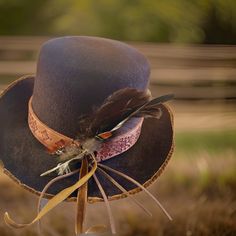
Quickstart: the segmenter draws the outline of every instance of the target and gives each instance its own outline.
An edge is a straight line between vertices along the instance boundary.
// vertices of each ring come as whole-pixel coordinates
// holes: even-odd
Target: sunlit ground
[[[118,235],[127,236],[188,235],[200,235],[204,236],[213,235],[226,235],[224,236],[236,235],[236,132],[236,128],[235,124],[230,117],[223,119],[221,124],[227,123],[227,129],[223,129],[219,124],[211,125],[210,120],[214,123],[214,117],[206,118],[203,127],[201,121],[202,117],[198,114],[198,106],[196,106],[195,114],[191,105],[187,110],[188,105],[176,103],[171,105],[175,109],[176,123],[176,148],[173,157],[162,176],[150,187],[150,191],[159,199],[168,210],[174,219],[171,223],[144,193],[137,194],[137,198],[142,201],[153,214],[152,218],[148,217],[129,200],[125,199],[110,203],[116,220]],[[29,222],[35,215],[36,211],[37,197],[23,190],[6,177],[1,175],[0,187],[1,191],[0,202],[0,213],[2,216],[5,211],[11,212],[12,217],[20,222]],[[47,216],[42,220],[43,231],[43,235],[73,235],[74,231],[74,218],[75,212],[73,203],[64,203],[55,209]],[[108,224],[108,219],[104,205],[100,203],[88,206],[86,226],[88,227],[94,224]],[[0,236],[11,235],[37,235],[37,227],[33,226],[23,230],[13,230],[6,227],[1,217],[0,224]],[[221,113],[215,111],[215,118],[219,120],[220,115],[226,114],[227,117],[227,111],[222,112],[222,106],[220,109]],[[190,124],[183,122],[191,116]],[[210,110],[214,108],[209,106]],[[207,111],[203,114],[207,115]]]

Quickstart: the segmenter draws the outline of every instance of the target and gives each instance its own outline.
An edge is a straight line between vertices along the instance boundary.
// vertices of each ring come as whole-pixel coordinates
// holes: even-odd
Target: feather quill
[[[79,123],[80,131],[86,138],[95,136],[99,133],[101,133],[111,129],[116,125],[123,119],[130,114],[136,109],[144,104],[149,101],[151,97],[149,93],[141,91],[131,88],[127,88],[116,91],[104,101],[104,102],[99,108],[94,111],[92,115],[80,119]],[[81,141],[81,136],[80,139]]]
[[[130,88],[125,88],[115,92],[105,100],[101,107],[94,111],[92,115],[81,118],[79,122],[80,131],[79,132],[80,136],[78,138],[79,140],[83,140],[97,136],[100,134],[104,134],[108,132],[113,132],[123,126],[123,124],[127,121],[132,117],[151,117],[160,118],[162,113],[160,108],[158,105],[163,102],[166,102],[174,97],[171,95],[167,95],[151,100],[151,95],[149,91],[141,91],[136,89]],[[106,137],[110,137],[110,135],[105,135]]]

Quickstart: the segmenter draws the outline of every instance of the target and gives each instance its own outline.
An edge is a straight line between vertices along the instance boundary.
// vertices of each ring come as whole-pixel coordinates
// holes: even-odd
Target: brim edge
[[[167,105],[163,104],[167,109],[170,116],[172,131],[173,132],[172,137],[172,144],[167,156],[166,160],[164,162],[155,174],[142,185],[146,188],[150,186],[163,172],[169,161],[170,160],[173,153],[175,147],[174,138],[174,119],[173,114],[171,110]],[[39,196],[42,194],[38,191],[24,184],[18,179],[9,171],[5,168],[3,163],[2,172],[17,184],[21,187],[30,192]],[[128,197],[128,194],[132,194],[133,195],[143,190],[139,187],[138,187],[131,190],[127,194],[123,193],[111,196],[108,196],[108,200],[110,201],[122,199]],[[33,75],[26,75],[24,76],[23,76],[11,83],[8,87],[4,89],[0,95],[0,99],[13,87],[19,82],[25,79],[33,78],[35,76]],[[104,202],[103,198],[95,197],[88,197],[88,203],[92,204],[98,202]],[[50,199],[54,197],[56,195],[49,194],[45,193],[47,194],[44,194],[44,198]],[[77,198],[75,197],[70,197],[65,200],[68,202],[73,202],[77,200]]]

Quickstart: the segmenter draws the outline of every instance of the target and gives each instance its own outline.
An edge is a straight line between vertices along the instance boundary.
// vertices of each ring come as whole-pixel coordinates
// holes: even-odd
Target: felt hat
[[[40,194],[46,184],[51,180],[52,176],[39,176],[44,172],[58,165],[58,160],[50,154],[42,143],[38,141],[29,126],[28,120],[29,110],[28,104],[32,96],[32,107],[39,120],[56,132],[69,137],[75,137],[79,129],[78,118],[92,112],[95,107],[99,107],[107,97],[118,90],[126,88],[132,88],[143,91],[148,88],[150,71],[150,67],[146,58],[134,48],[118,41],[96,37],[75,36],[57,38],[47,41],[41,48],[37,64],[37,71],[35,75],[22,77],[11,84],[0,96],[0,158],[4,167],[4,172],[20,185],[33,193]],[[146,187],[152,183],[162,172],[170,158],[173,151],[173,119],[171,111],[166,105],[159,104],[162,114],[159,119],[151,118],[145,118],[142,122],[139,134],[134,143],[125,150],[109,158],[99,160],[103,165],[110,167],[131,177]],[[126,196],[104,176],[101,172],[97,171],[97,177],[102,185],[109,200],[118,199]],[[46,191],[46,197],[51,197],[67,187],[71,186],[78,180],[78,176],[74,175],[55,183]],[[101,194],[93,178],[88,181],[88,202],[102,201]],[[108,173],[121,185],[132,194],[141,190],[140,188],[115,173]],[[129,126],[132,131],[140,122],[140,118],[132,118],[125,127]],[[69,196],[67,200],[75,200],[76,192]]]

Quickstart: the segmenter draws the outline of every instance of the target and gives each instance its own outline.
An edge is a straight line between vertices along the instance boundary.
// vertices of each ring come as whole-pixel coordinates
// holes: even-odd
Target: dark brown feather
[[[166,95],[159,97],[147,102],[144,104],[140,106],[135,109],[116,125],[110,132],[113,132],[120,128],[126,122],[131,118],[134,117],[146,117],[160,118],[161,114],[162,114],[161,110],[159,106],[160,104],[165,102],[171,99],[173,99],[174,96],[171,94],[167,95]]]
[[[97,109],[91,115],[86,117],[82,117],[79,121],[79,128],[80,126],[79,135],[78,139],[84,139],[90,137],[94,137],[96,134],[104,132],[111,129],[115,126],[126,117],[134,111],[139,107],[150,101],[151,96],[148,91],[141,91],[131,88],[125,88],[115,92],[105,100],[101,107]]]
[[[134,89],[130,88],[126,88],[117,91],[107,98],[103,104],[96,112],[93,120],[90,126],[91,131],[96,134],[112,129],[117,124],[128,116],[138,108],[146,103],[151,99],[150,94],[145,91],[141,91]]]
[[[155,98],[148,102],[138,109],[133,113],[129,116],[134,116],[149,117],[160,118],[161,112],[160,106],[159,105],[172,99],[173,99],[174,96],[171,94],[167,94],[169,95],[166,95]]]
[[[105,100],[101,107],[97,109],[94,113],[89,116],[80,119],[79,123],[80,128],[79,135],[78,139],[83,140],[87,138],[94,137],[97,135],[107,131],[111,131],[112,132],[118,129],[128,120],[132,117],[151,117],[160,118],[161,114],[160,103],[167,101],[174,97],[171,95],[167,95],[151,100],[151,95],[149,91],[140,91],[135,89],[129,88],[125,88],[115,92]]]

